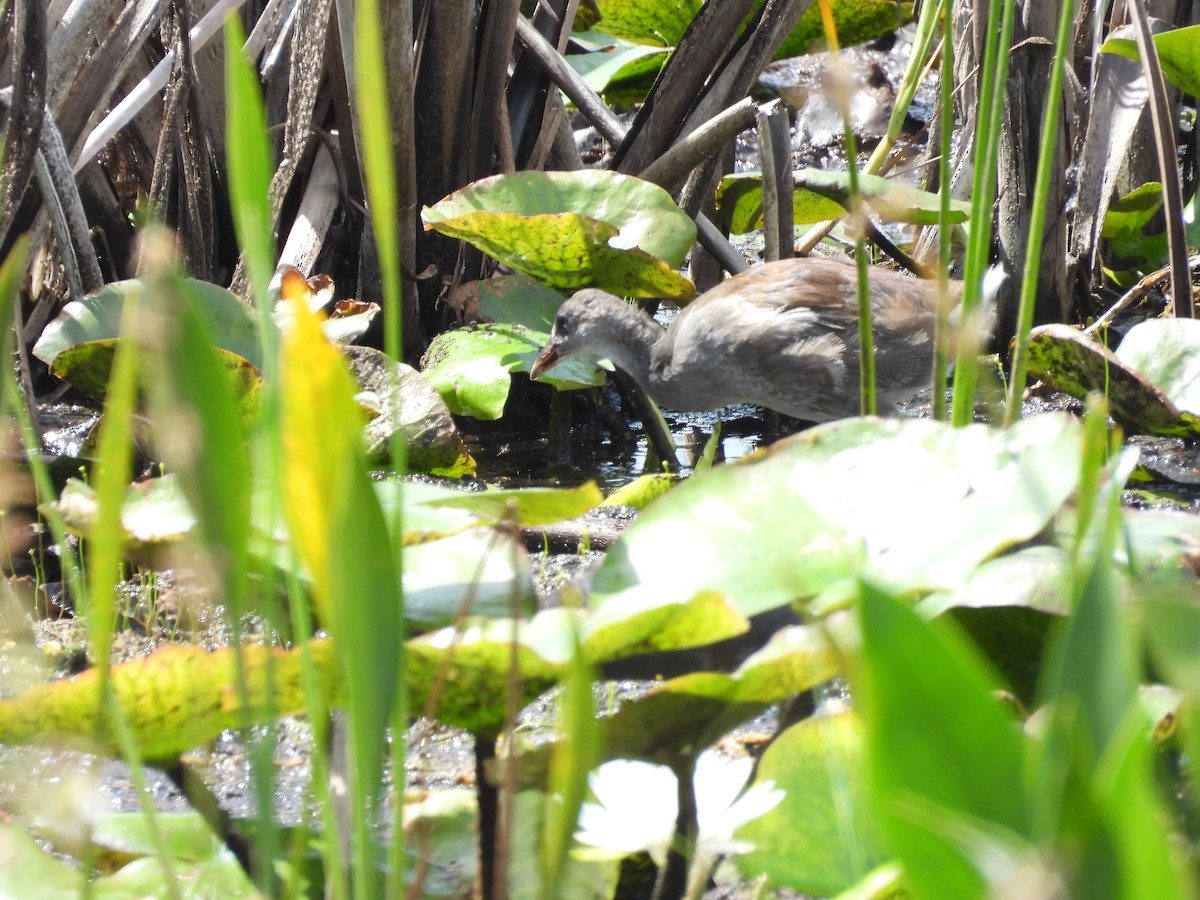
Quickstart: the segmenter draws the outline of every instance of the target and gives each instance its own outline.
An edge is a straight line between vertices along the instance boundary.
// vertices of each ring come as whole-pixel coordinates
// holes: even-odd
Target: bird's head
[[[619,298],[598,289],[586,289],[578,292],[564,302],[557,312],[549,340],[531,366],[530,377],[536,380],[562,360],[580,354],[609,356],[609,339],[622,319],[637,315],[636,309]]]

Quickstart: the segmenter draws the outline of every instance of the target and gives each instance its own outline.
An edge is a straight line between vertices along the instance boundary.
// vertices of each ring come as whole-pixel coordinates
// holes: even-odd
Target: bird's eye
[[[566,336],[569,330],[567,317],[561,314],[556,317],[554,329],[559,335]]]

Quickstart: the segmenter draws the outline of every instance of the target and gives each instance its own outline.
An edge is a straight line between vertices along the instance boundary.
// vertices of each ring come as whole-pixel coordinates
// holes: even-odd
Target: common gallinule
[[[549,341],[533,363],[530,376],[536,379],[566,357],[583,354],[606,358],[631,376],[660,406],[679,411],[706,410],[737,403],[758,405],[811,423],[857,415],[860,408],[855,266],[825,258],[798,258],[763,264],[730,278],[686,305],[666,329],[631,303],[597,289],[583,289],[564,302],[557,313]],[[879,411],[884,413],[895,403],[910,397],[929,383],[937,291],[934,283],[873,266],[870,273]],[[950,283],[952,305],[961,299],[962,283]]]

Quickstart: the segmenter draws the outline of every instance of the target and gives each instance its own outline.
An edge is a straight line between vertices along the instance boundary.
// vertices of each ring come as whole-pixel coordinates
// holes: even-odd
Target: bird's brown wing
[[[718,365],[722,371],[713,374],[714,388],[728,402],[756,403],[800,418],[819,421],[843,415],[843,395],[857,392],[857,381],[850,385],[845,360],[846,334],[852,334],[855,318],[844,313],[840,304],[789,303],[788,292],[775,282],[755,295],[705,295],[704,307],[690,310],[674,330],[672,345],[673,368],[683,371],[710,371]]]
[[[726,357],[728,389],[748,400],[805,419],[819,421],[858,413],[857,273],[853,266],[833,260],[804,259],[770,264],[746,272],[705,293],[701,305],[682,320],[674,341],[676,352],[683,346],[692,365]],[[886,270],[872,270],[872,299],[882,406],[915,392],[927,374],[933,295],[925,282]]]

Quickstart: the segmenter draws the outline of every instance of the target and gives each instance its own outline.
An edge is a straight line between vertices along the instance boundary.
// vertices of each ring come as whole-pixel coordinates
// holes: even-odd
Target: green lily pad
[[[1140,373],[1160,390],[1182,412],[1200,416],[1200,321],[1193,319],[1152,319],[1138,324],[1129,331],[1115,352],[1116,358],[1130,368]]]
[[[407,547],[403,556],[404,615],[409,627],[418,630],[429,630],[448,626],[464,613],[491,618],[507,617],[518,611],[523,615],[532,614],[534,595],[527,552],[517,540],[489,529],[472,529],[453,536]]]
[[[423,375],[441,396],[452,413],[487,420],[500,419],[509,394],[512,372],[529,372],[533,362],[549,337],[548,333],[535,332],[520,326],[497,323],[445,332],[432,342],[426,354]],[[594,360],[577,358],[564,361],[541,379],[561,390],[602,385],[606,377]]]
[[[464,323],[494,322],[522,326],[532,331],[548,334],[564,297],[561,293],[547,287],[528,276],[518,273],[513,273],[462,284],[448,297],[448,304],[457,310]]]
[[[110,684],[124,713],[131,736],[143,757],[151,761],[176,761],[181,753],[216,738],[225,730],[307,710],[299,649],[285,650],[257,645],[224,648],[211,652],[195,646],[166,645],[145,656],[111,667]],[[101,672],[93,667],[74,677],[36,686],[0,703],[0,743],[31,743],[52,746],[84,742],[98,754],[119,755],[116,739],[98,691]],[[325,704],[344,700],[331,642],[316,640],[307,645]]]
[[[1105,215],[1101,235],[1112,243],[1104,268],[1106,274],[1121,286],[1130,286],[1145,272],[1158,268],[1168,260],[1167,236],[1158,216],[1163,203],[1162,186],[1157,182],[1150,182],[1113,201]],[[1197,216],[1198,200],[1194,195],[1184,208],[1185,232],[1189,247],[1200,243],[1200,216]]]
[[[762,175],[750,173],[740,173],[722,177],[717,194],[717,209],[723,224],[734,234],[743,234],[763,228],[763,206]],[[793,216],[795,225],[804,225],[838,218],[847,212],[840,203],[807,189],[797,187],[793,194]]]
[[[512,268],[553,286],[572,289],[593,285],[627,296],[691,297],[695,287],[675,270],[696,238],[695,225],[662,188],[639,179],[599,169],[574,172],[523,172],[484,178],[454,193],[421,212],[426,228],[468,241]]]
[[[568,607],[546,609],[523,621],[469,617],[456,628],[445,628],[408,641],[405,645],[409,692],[415,707],[421,707],[434,684],[440,684],[439,705],[433,715],[444,723],[465,728],[478,735],[495,735],[505,723],[507,676],[514,663],[513,641],[515,637],[517,669],[522,692],[521,705],[528,703],[565,676],[576,645],[572,634],[578,634],[580,650],[593,665],[642,653],[691,647],[735,636],[748,628],[745,618],[719,597],[705,596],[688,603],[624,612],[608,610],[597,613]],[[735,690],[746,691],[748,686],[739,685]]]
[[[665,47],[677,45],[701,6],[700,0],[600,0],[598,4],[602,17],[593,27],[595,31],[616,36],[637,43]],[[835,24],[841,45],[846,46],[871,40],[897,28],[911,20],[912,7],[910,3],[897,3],[893,0],[833,0],[832,9]],[[798,55],[824,47],[824,33],[816,4],[802,17],[793,32],[786,38],[777,54],[777,58]]]
[[[529,614],[533,596],[527,553],[514,538],[497,534],[491,526],[511,503],[519,523],[546,523],[570,517],[600,501],[595,485],[569,491],[539,490],[527,499],[501,495],[495,498],[426,485],[403,484],[405,543],[409,544],[402,558],[406,616],[410,626],[425,630],[446,626],[465,610],[481,616],[511,616],[515,607]],[[170,474],[130,486],[120,518],[126,534],[128,555],[150,567],[171,561],[170,552],[195,536],[196,519],[176,476]],[[97,517],[95,489],[80,481],[71,479],[56,504],[69,530],[85,537]],[[376,489],[385,511],[395,499],[394,485],[377,484]]]
[[[147,282],[135,279],[110,284],[80,301],[73,301],[65,305],[57,318],[48,324],[33,349],[34,354],[49,366],[52,374],[69,382],[97,398],[104,398],[117,341],[122,337],[122,322],[126,301],[136,302],[146,297]],[[229,370],[240,399],[255,394],[261,381],[258,330],[253,313],[230,292],[206,282],[186,279],[181,282],[197,301],[193,305],[208,327],[222,361]]]
[[[817,614],[856,596],[855,577],[866,574],[902,593],[960,587],[983,560],[1040,532],[1073,490],[1078,478],[1079,424],[1068,417],[1040,416],[1004,432],[977,425],[957,430],[931,421],[851,419],[816,427],[740,464],[718,467],[683,483],[645,509],[611,549],[593,576],[591,603],[597,610],[629,610],[682,602],[703,591],[725,596],[743,615],[750,616],[790,603],[802,603]]]
[[[751,878],[765,874],[771,886],[788,887],[807,895],[835,896],[857,883],[879,865],[890,858],[880,828],[868,801],[862,720],[853,712],[814,716],[787,729],[774,740],[759,761],[754,784],[768,784],[785,792],[782,803],[737,831],[736,839],[749,842],[753,849],[734,858],[744,875]]]
[[[582,77],[584,81],[593,91],[604,96],[610,91],[622,91],[637,86],[647,88],[666,62],[670,53],[667,47],[636,43],[610,38],[606,45],[587,53],[574,53],[567,56],[567,61]],[[572,40],[577,40],[581,35],[575,33]]]
[[[150,565],[164,562],[171,549],[194,534],[198,522],[177,476],[168,475],[132,484],[128,490],[121,511],[121,524],[127,539],[126,551],[131,557]],[[78,536],[86,536],[96,520],[98,512],[98,498],[92,486],[78,479],[70,479],[54,503],[68,529]]]
[[[784,628],[732,673],[697,671],[664,681],[640,698],[624,703],[618,711],[601,723],[604,750],[609,757],[637,759],[674,765],[697,748],[707,746],[771,705],[786,700],[831,679],[841,672],[841,656],[831,643],[826,624],[849,641],[856,642],[854,622],[844,613],[821,626],[807,625]]]
[[[605,498],[602,505],[609,506],[629,506],[641,510],[653,500],[663,495],[682,479],[677,473],[652,473],[642,475],[633,481],[619,488]]]
[[[1129,331],[1119,353],[1113,353],[1097,341],[1066,325],[1052,324],[1033,329],[1030,338],[1029,372],[1060,390],[1081,398],[1094,391],[1105,395],[1110,414],[1128,432],[1183,437],[1200,434],[1200,416],[1179,407],[1172,397],[1195,404],[1196,353],[1200,347],[1200,324],[1192,320],[1159,320],[1140,324]],[[1145,365],[1165,381],[1161,384],[1154,383],[1151,374],[1138,371],[1135,365]],[[1124,346],[1133,336],[1134,342],[1127,350]]]
[[[940,198],[935,194],[878,176],[860,174],[860,190],[869,207],[884,220],[921,225],[936,224],[940,214]],[[793,197],[794,219],[798,226],[840,217],[848,210],[850,192],[847,173],[805,169],[794,173],[795,190]],[[739,173],[722,178],[717,195],[718,210],[723,221],[733,233],[745,233],[762,227],[762,175],[757,173]],[[950,217],[951,223],[961,223],[969,217],[969,203],[952,199]]]
[[[436,708],[429,713],[440,721],[485,736],[498,734],[504,723],[509,681],[506,676],[515,664],[521,691],[519,703],[523,706],[551,687],[565,671],[571,649],[569,620],[578,616],[574,610],[560,609],[545,610],[529,620],[515,623],[508,619],[467,619],[457,628],[445,628],[405,642],[406,681],[412,708],[424,708],[435,685],[441,685]]]
[[[159,813],[156,820],[168,843],[172,870],[167,872],[153,850],[140,847],[134,851],[140,856],[113,873],[89,879],[87,889],[95,897],[144,897],[172,895],[184,898],[212,897],[248,898],[261,896],[233,854],[216,841],[211,830],[197,813],[173,814]],[[0,877],[0,894],[13,897],[74,897],[83,890],[84,878],[79,869],[47,853],[30,836],[15,825],[4,824],[0,826],[0,851],[6,862]],[[102,814],[93,820],[98,832],[93,838],[102,850],[106,848],[106,838],[116,827],[128,835],[135,830],[145,830],[147,818],[141,813],[131,814]],[[183,825],[194,835],[197,846],[207,843],[209,849],[202,855],[175,856],[174,849]]]
[[[0,823],[0,853],[6,862],[0,873],[0,892],[9,897],[60,896],[64,897],[78,895],[82,886],[82,876],[76,869],[42,849],[31,835],[18,826],[7,821]]]
[[[524,527],[535,527],[574,518],[601,504],[603,498],[595,482],[589,482],[577,488],[527,488],[511,490],[463,491],[446,490],[438,497],[415,501],[420,504],[469,511],[482,523],[497,525],[506,522]]]
[[[957,608],[977,609],[1014,606],[1019,606],[1058,616],[1069,614],[1071,598],[1064,593],[1067,553],[1060,547],[1049,545],[1036,545],[1003,555],[984,563],[956,590],[929,594],[916,607],[926,618],[933,618]]]
[[[912,20],[912,3],[897,3],[895,0],[831,0],[831,9],[840,46],[850,46],[872,40],[896,29]],[[775,58],[781,59],[827,48],[818,5],[814,3],[801,18],[796,27],[784,41]]]
[[[1162,185],[1158,182],[1151,182],[1142,185],[1133,191],[1113,200],[1105,215],[1102,227],[1101,236],[1107,239],[1120,239],[1129,240],[1143,236],[1141,232],[1154,217],[1163,204]]]
[[[702,5],[702,0],[597,0],[602,18],[592,27],[596,31],[614,36],[636,43],[662,47],[676,46]]]
[[[1200,95],[1200,24],[1188,27],[1175,29],[1155,34],[1153,38],[1164,76],[1170,82],[1185,93],[1195,96]],[[1136,40],[1129,38],[1109,38],[1102,46],[1101,51],[1123,56],[1136,61],[1141,59]]]

